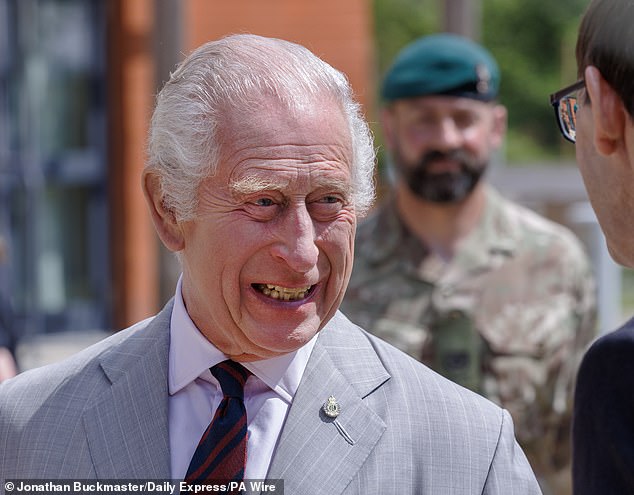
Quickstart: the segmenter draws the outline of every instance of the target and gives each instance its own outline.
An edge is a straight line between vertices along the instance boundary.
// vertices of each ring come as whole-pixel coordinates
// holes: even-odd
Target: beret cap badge
[[[478,64],[476,67],[476,72],[478,80],[476,84],[476,88],[479,93],[487,93],[489,90],[489,84],[491,77],[490,72],[486,65],[482,64]]]

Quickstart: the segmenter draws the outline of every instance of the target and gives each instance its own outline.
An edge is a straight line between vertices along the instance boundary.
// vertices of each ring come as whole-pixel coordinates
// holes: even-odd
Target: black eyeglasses
[[[573,84],[564,88],[557,92],[550,95],[550,103],[554,108],[558,124],[561,132],[564,138],[573,143],[576,141],[576,113],[578,108],[577,101],[577,92],[585,86],[585,80],[581,79]]]

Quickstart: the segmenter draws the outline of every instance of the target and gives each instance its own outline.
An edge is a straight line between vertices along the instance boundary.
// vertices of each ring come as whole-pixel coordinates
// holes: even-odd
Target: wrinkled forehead
[[[296,151],[305,147],[308,154],[311,147],[328,146],[340,148],[343,153],[352,155],[352,140],[347,120],[343,110],[338,102],[327,96],[321,97],[311,96],[304,98],[298,98],[291,103],[275,98],[262,98],[240,108],[225,109],[219,123],[218,133],[222,155],[226,157],[249,148],[260,148],[264,158],[270,158],[280,146],[293,146]]]
[[[344,112],[342,104],[331,94],[324,92],[314,94],[302,91],[298,88],[296,92],[290,92],[286,94],[273,94],[256,90],[243,101],[230,103],[221,106],[220,117],[221,127],[235,125],[235,121],[247,121],[252,118],[262,115],[268,115],[272,119],[297,120],[304,116],[312,116],[318,114],[325,108],[334,113],[338,113],[344,118]]]

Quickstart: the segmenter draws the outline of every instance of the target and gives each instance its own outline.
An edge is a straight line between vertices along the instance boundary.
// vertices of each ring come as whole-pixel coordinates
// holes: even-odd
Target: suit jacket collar
[[[338,312],[320,333],[282,431],[269,472],[269,479],[284,479],[286,493],[314,493],[317,487],[329,494],[341,493],[361,467],[387,427],[379,415],[362,400],[391,378],[364,333]],[[97,477],[101,479],[170,479],[170,461],[168,425],[168,372],[169,326],[172,307],[171,301],[145,328],[135,330],[101,356],[100,365],[111,386],[100,395],[84,416],[83,421]],[[339,416],[333,419],[323,414],[322,405],[333,395],[342,409]]]
[[[390,198],[378,211],[373,218],[374,230],[369,233],[369,242],[358,243],[358,248],[371,265],[383,264],[391,260],[399,260],[403,270],[411,276],[433,284],[441,283],[447,285],[461,281],[466,273],[475,274],[495,268],[503,261],[515,254],[520,240],[519,231],[508,211],[509,207],[508,202],[491,186],[485,185],[486,206],[480,220],[462,242],[459,250],[450,262],[436,254],[415,235],[410,232],[401,219],[397,211],[395,197]]]
[[[158,315],[143,328],[125,330],[131,333],[124,338],[124,342],[115,345],[101,356],[100,365],[111,386],[96,399],[93,407],[85,413],[83,420],[91,455],[98,479],[134,479],[147,478],[170,479],[170,465],[168,423],[168,389],[167,382],[168,370],[169,326],[172,307],[171,301]]]
[[[341,493],[361,467],[385,430],[386,425],[378,414],[367,406],[363,399],[373,392],[389,379],[389,375],[365,335],[338,312],[320,333],[284,426],[269,472],[268,479],[284,479],[285,493]],[[340,414],[334,419],[326,416],[321,408],[330,396],[334,396],[340,407]]]

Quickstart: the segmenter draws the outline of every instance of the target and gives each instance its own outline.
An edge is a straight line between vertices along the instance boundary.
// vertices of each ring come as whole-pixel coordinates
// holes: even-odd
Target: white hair
[[[175,214],[180,221],[194,218],[197,205],[197,193],[201,181],[215,172],[220,155],[221,144],[217,138],[224,114],[257,108],[264,95],[275,97],[290,108],[301,109],[308,99],[314,105],[319,105],[322,97],[331,98],[340,106],[349,126],[353,157],[351,166],[352,180],[352,199],[358,216],[365,214],[373,203],[375,193],[373,177],[375,158],[372,135],[362,115],[360,105],[354,101],[351,88],[345,76],[302,46],[283,40],[243,34],[230,36],[202,45],[182,62],[158,95],[150,126],[147,167],[154,169],[160,177],[164,206]]]

